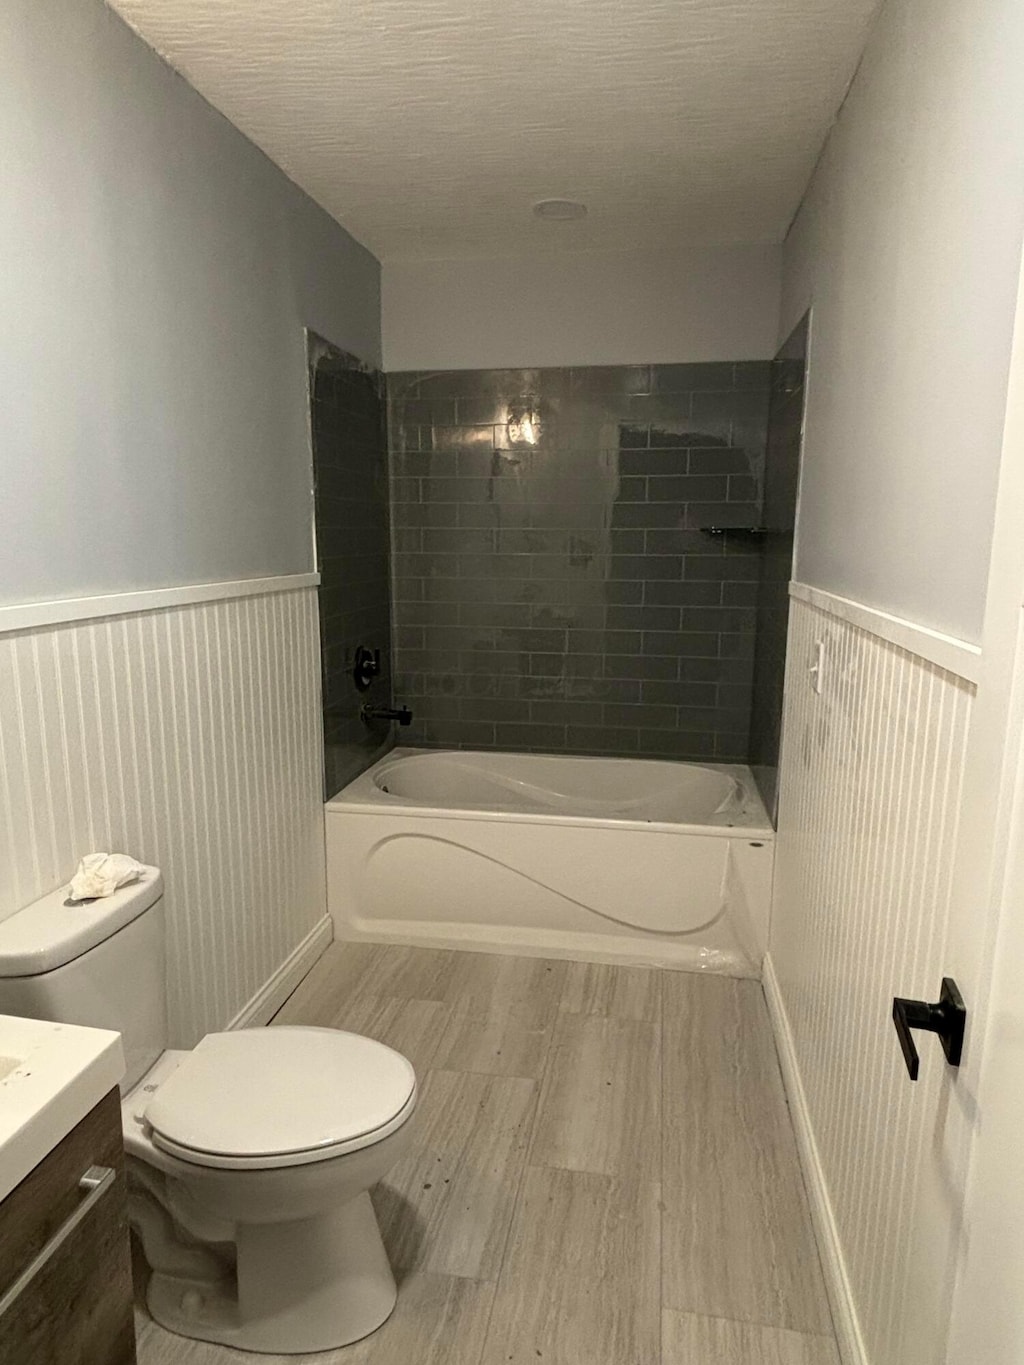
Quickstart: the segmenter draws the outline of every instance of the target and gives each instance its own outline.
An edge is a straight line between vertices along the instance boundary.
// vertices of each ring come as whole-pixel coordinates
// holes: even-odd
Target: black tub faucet
[[[403,727],[408,726],[413,718],[413,714],[408,707],[395,708],[377,705],[364,704],[359,712],[364,723],[369,724],[378,721],[396,721]]]

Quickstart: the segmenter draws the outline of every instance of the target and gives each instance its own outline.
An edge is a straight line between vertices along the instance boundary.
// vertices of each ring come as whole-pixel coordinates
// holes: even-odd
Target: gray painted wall
[[[1024,216],[1024,7],[1013,0],[889,0],[882,10],[847,98],[785,245],[781,338],[813,304],[796,573],[806,583],[969,641],[980,639],[990,554]]]
[[[6,0],[0,8],[0,260],[0,425],[4,479],[0,501],[0,605],[173,585],[303,572],[313,569],[305,325],[373,365],[381,364],[379,264],[133,34],[100,0]]]
[[[383,273],[383,321],[386,370],[390,371],[632,365],[638,356],[665,363],[727,362],[770,358],[776,351],[781,281],[781,247],[770,244],[679,247],[677,251],[573,252],[505,258],[387,261]]]

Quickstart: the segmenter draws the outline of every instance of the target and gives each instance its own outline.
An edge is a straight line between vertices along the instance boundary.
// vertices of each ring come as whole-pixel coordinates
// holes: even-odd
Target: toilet
[[[160,870],[148,866],[139,881],[91,904],[67,905],[64,889],[46,896],[0,923],[0,1012],[121,1031],[128,1069],[122,1088],[122,1118],[128,1163],[130,1216],[152,1272],[146,1297],[154,1321],[181,1335],[252,1351],[282,1354],[317,1352],[349,1344],[373,1332],[392,1312],[397,1292],[368,1193],[406,1149],[417,1093],[412,1064],[391,1048],[359,1035],[332,1029],[297,1027],[256,1028],[209,1034],[190,1051],[167,1050],[163,886]]]

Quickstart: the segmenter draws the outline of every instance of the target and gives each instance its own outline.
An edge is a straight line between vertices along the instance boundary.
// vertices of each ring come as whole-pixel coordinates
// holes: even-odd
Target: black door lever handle
[[[948,1063],[953,1066],[960,1066],[966,1018],[966,1010],[955,980],[943,977],[939,1003],[935,1004],[897,997],[893,1001],[893,1018],[910,1079],[916,1082],[919,1071],[919,1056],[911,1031],[917,1029],[938,1033]]]

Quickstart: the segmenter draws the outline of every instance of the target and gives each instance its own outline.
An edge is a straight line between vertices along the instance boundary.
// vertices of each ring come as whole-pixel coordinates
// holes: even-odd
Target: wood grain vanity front
[[[28,1284],[0,1316],[0,1361],[28,1365],[134,1365],[136,1360],[127,1215],[127,1195],[118,1090],[111,1091],[0,1204],[0,1297],[7,1291],[89,1197],[79,1184],[91,1166],[114,1170],[115,1178],[96,1198],[78,1225],[37,1270]]]

